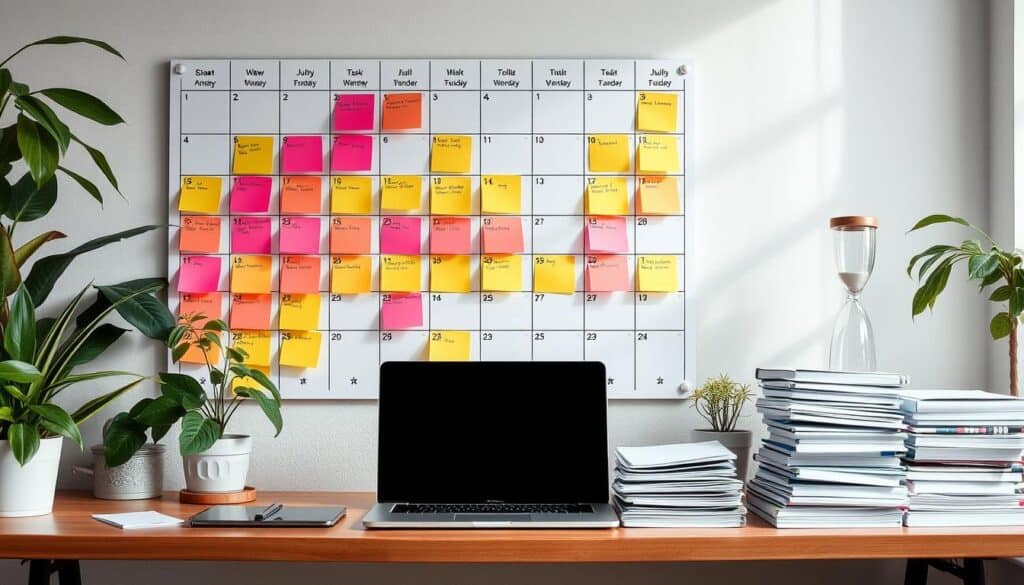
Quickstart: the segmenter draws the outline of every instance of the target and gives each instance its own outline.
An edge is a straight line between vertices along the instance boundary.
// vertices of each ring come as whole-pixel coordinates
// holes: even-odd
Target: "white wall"
[[[692,56],[696,61],[697,260],[694,264],[701,300],[698,324],[698,378],[725,372],[748,382],[755,366],[770,364],[824,365],[829,333],[842,293],[834,272],[827,217],[846,213],[880,216],[879,259],[863,300],[874,321],[881,369],[905,371],[921,386],[980,386],[986,384],[986,305],[961,278],[955,278],[934,313],[910,322],[910,301],[914,287],[903,271],[910,254],[938,240],[962,236],[951,228],[909,237],[903,234],[920,216],[940,211],[988,222],[988,3],[968,1],[802,0],[703,2],[696,0],[497,2],[492,0],[359,2],[336,0],[280,1],[0,0],[0,39],[5,50],[51,34],[82,34],[106,39],[128,55],[127,65],[85,49],[39,49],[12,63],[17,75],[36,87],[51,84],[85,88],[107,98],[130,122],[126,127],[81,131],[108,151],[129,201],[111,196],[102,211],[83,194],[62,186],[60,210],[44,222],[72,235],[51,249],[64,249],[95,235],[139,224],[166,221],[167,62],[171,57],[432,56]],[[257,437],[251,482],[263,489],[374,489],[375,405],[371,402],[287,403],[285,432],[276,441],[251,409],[240,415],[237,428]],[[367,582],[399,582],[422,576],[438,582],[560,581],[583,575],[600,584],[628,578],[668,583],[687,575],[711,582],[775,575],[778,582],[816,571],[837,583],[898,579],[900,563],[666,565],[650,568],[526,568],[522,569],[434,568],[422,574],[399,568],[356,567],[352,574]],[[675,402],[618,402],[611,409],[611,443],[618,445],[684,439],[697,420],[686,404]],[[68,271],[60,297],[93,277],[102,282],[165,273],[165,237],[161,233],[95,254]],[[108,363],[150,373],[164,362],[158,346],[134,338],[123,341]],[[317,582],[349,568],[235,567],[223,575],[268,583],[296,573]],[[110,583],[141,579],[144,566],[91,563],[85,567]],[[170,583],[180,575],[178,568],[146,574],[152,583]],[[195,583],[214,580],[213,574],[182,564]],[[179,466],[170,458],[169,486],[181,485]],[[67,448],[63,472],[85,457]],[[759,430],[759,419],[753,413],[740,424]],[[95,423],[85,430],[92,443],[99,439]],[[62,485],[85,485],[65,472]]]

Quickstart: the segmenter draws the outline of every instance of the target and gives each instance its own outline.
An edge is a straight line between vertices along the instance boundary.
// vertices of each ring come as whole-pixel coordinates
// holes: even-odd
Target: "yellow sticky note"
[[[472,146],[472,137],[463,135],[435,135],[432,140],[431,151],[431,172],[458,173],[470,173]]]
[[[317,368],[322,342],[322,334],[314,331],[281,331],[280,365],[304,368]]]
[[[417,211],[421,208],[422,176],[402,176],[392,175],[382,177],[381,209],[392,211]]]
[[[679,290],[679,285],[677,267],[677,257],[668,255],[656,255],[652,256],[637,256],[636,275],[638,290],[645,292],[675,292]]]
[[[271,332],[267,331],[239,330],[231,330],[232,348],[244,350],[248,356],[245,361],[245,365],[249,366],[266,367],[270,367],[271,339]]]
[[[485,255],[481,257],[482,289],[486,291],[509,292],[522,291],[522,256],[511,255]]]
[[[372,178],[367,176],[333,176],[331,182],[331,214],[368,214],[372,212]]]
[[[434,177],[431,181],[431,213],[445,215],[467,215],[471,213],[471,196],[472,186],[470,177]]]
[[[677,178],[673,176],[649,176],[639,178],[639,192],[637,206],[639,214],[681,214],[681,206]]]
[[[626,215],[630,213],[629,208],[627,179],[623,177],[591,177],[587,179],[586,193],[587,213],[597,215]]]
[[[232,393],[239,388],[250,388],[265,392],[270,392],[262,388],[264,387],[251,377],[247,376],[241,376],[232,378],[231,387]],[[260,366],[247,363],[251,370],[257,370],[270,377],[270,370],[269,366]],[[268,357],[269,355],[269,333],[267,334],[268,346]]]
[[[435,255],[430,258],[430,291],[435,292],[470,292],[471,288],[470,265],[470,257],[463,255]]]
[[[542,255],[534,257],[534,292],[543,293],[551,293],[570,294],[575,292],[575,258],[571,255]]]
[[[588,167],[590,172],[630,172],[630,165],[629,144],[631,139],[629,135],[621,134],[599,134],[588,136]]]
[[[466,331],[432,331],[430,335],[429,348],[429,361],[470,361],[470,333]]]
[[[236,136],[234,144],[234,153],[232,169],[232,173],[238,175],[268,175],[273,174],[273,148],[274,136]]]
[[[282,294],[280,302],[280,329],[309,330],[317,329],[319,325],[321,302],[321,294]]]
[[[242,293],[265,294],[271,292],[272,263],[271,256],[257,255],[246,255],[244,256],[235,256],[232,261],[230,289],[232,293]]]
[[[667,173],[679,171],[678,137],[668,135],[641,135],[637,146],[638,172],[643,173]]]
[[[370,256],[336,256],[331,259],[331,294],[353,294],[366,293],[371,292],[372,265]]]
[[[184,212],[215,214],[219,212],[222,182],[221,177],[199,176],[187,176],[182,178],[178,210]]]
[[[677,128],[678,96],[673,93],[641,92],[638,97],[637,106],[637,129],[642,131],[675,132]]]
[[[420,256],[414,255],[381,255],[381,290],[385,292],[421,292],[421,279]]]
[[[522,177],[518,175],[484,175],[481,180],[481,207],[483,213],[516,214],[520,213],[521,207]]]

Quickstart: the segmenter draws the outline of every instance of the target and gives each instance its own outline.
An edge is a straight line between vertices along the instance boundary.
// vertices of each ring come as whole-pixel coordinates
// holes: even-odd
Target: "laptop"
[[[378,502],[362,520],[367,528],[602,528],[619,526],[618,518],[609,500],[605,367],[600,362],[388,362],[381,365],[379,408]]]

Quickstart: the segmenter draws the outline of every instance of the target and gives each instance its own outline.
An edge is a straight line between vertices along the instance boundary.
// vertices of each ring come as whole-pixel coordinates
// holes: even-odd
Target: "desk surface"
[[[346,505],[349,511],[341,523],[330,529],[263,529],[169,528],[125,531],[94,521],[90,514],[154,510],[185,519],[205,507],[178,503],[175,493],[167,493],[162,499],[120,502],[93,499],[87,492],[59,492],[51,516],[0,519],[0,558],[117,559],[400,562],[640,562],[661,561],[951,557],[1024,557],[1024,527],[1004,528],[829,529],[775,530],[752,516],[748,528],[731,529],[492,530],[431,530],[369,531],[362,528],[360,519],[374,500],[372,492],[263,492],[257,505],[275,501],[295,505]]]

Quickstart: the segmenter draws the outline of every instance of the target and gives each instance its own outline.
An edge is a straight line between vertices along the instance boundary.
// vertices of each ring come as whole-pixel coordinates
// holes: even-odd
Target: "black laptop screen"
[[[608,493],[607,430],[604,364],[592,362],[392,362],[381,365],[379,430],[378,497],[383,502],[475,503],[490,501],[528,503],[607,502]]]

